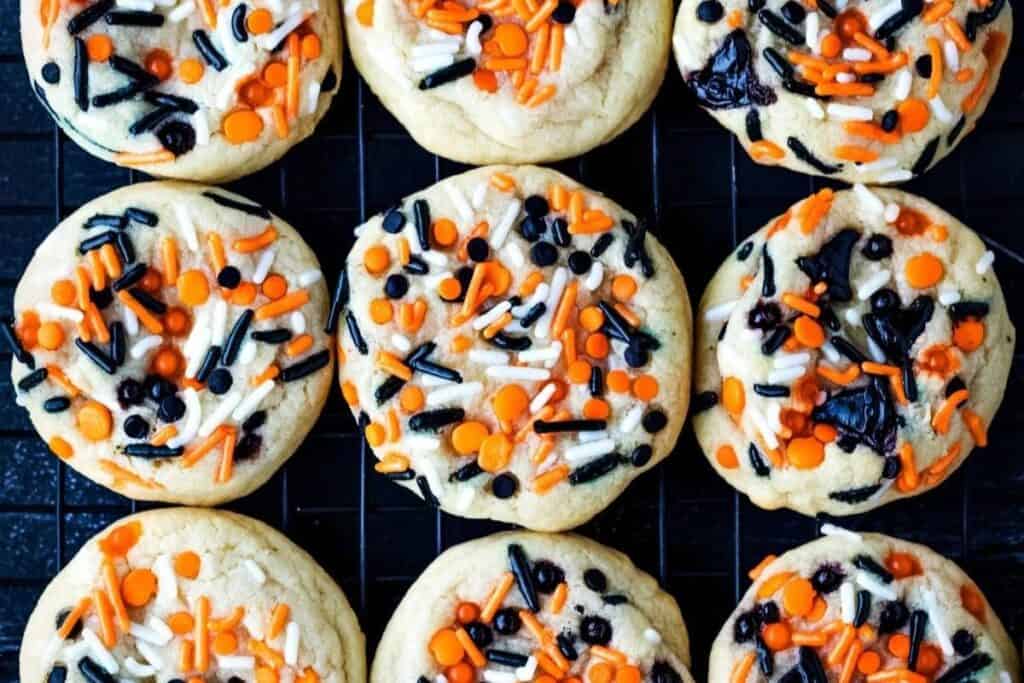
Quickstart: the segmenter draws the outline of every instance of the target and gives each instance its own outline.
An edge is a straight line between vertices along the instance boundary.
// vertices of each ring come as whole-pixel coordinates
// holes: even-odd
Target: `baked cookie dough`
[[[694,426],[699,442],[717,472],[763,508],[788,507],[808,515],[857,513],[934,488],[954,472],[975,446],[986,446],[987,430],[1004,392],[1016,336],[992,265],[994,256],[974,232],[928,201],[906,193],[860,186],[837,192],[826,189],[801,202],[749,238],[723,264],[704,293],[699,312]]]
[[[750,573],[754,582],[712,645],[708,683],[746,683],[750,681],[798,681],[858,683],[886,681],[952,683],[1012,683],[1020,680],[1018,656],[1003,626],[975,584],[957,565],[926,547],[878,534],[860,534],[824,525],[830,535],[787,552],[780,557],[769,556]]]
[[[277,531],[256,520],[223,511],[175,508],[144,512],[119,521],[90,540],[46,588],[28,622],[20,652],[20,681],[27,682],[111,683],[118,680],[293,681],[300,683],[360,683],[366,679],[364,639],[354,614],[341,590],[310,556]]]
[[[955,3],[950,0],[822,0],[802,3],[797,0],[683,0],[677,17],[673,41],[676,58],[684,78],[701,106],[734,133],[756,163],[781,165],[800,172],[864,183],[899,183],[921,174],[951,151],[975,125],[996,89],[1012,32],[1011,7],[1007,0]]]
[[[588,520],[615,499],[637,475],[670,454],[685,418],[690,385],[691,313],[683,279],[664,247],[648,234],[646,225],[621,207],[555,171],[534,167],[487,167],[454,176],[412,196],[360,226],[335,303],[335,318],[347,304],[339,331],[341,389],[379,461],[375,469],[457,516],[498,519],[539,530],[565,530]]]
[[[87,0],[69,3],[58,0],[21,0],[21,36],[28,74],[38,99],[68,136],[94,156],[154,175],[208,182],[225,182],[261,169],[281,157],[292,146],[309,136],[330,105],[341,75],[340,13],[335,3],[316,0],[226,0]]]
[[[553,535],[524,532],[506,532],[465,543],[442,553],[413,584],[393,615],[375,654],[370,683],[409,681],[450,683],[535,681],[539,683],[595,681],[691,683],[688,634],[676,601],[621,553],[576,535]]]
[[[669,53],[672,5],[670,0],[484,0],[462,3],[452,0],[344,0],[346,29],[354,62],[376,95],[419,144],[435,154],[469,164],[548,162],[579,155],[613,139],[634,123],[650,105],[664,77]]]
[[[264,483],[296,449],[320,413],[333,376],[330,336],[324,332],[329,297],[315,256],[294,229],[261,206],[223,190],[173,181],[131,185],[88,203],[63,221],[38,248],[14,294],[14,320],[4,319],[0,332],[13,352],[12,375],[17,400],[54,453],[85,476],[131,498],[211,506],[246,494]]]

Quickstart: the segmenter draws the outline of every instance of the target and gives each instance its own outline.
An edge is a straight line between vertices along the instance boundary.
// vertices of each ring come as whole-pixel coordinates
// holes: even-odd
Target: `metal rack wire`
[[[262,489],[228,507],[266,520],[311,552],[345,589],[369,638],[370,654],[402,592],[441,549],[499,528],[498,524],[454,518],[432,509],[372,471],[372,457],[335,389],[313,432],[290,462]],[[616,142],[556,167],[650,218],[656,233],[675,255],[695,301],[717,266],[742,238],[820,185],[818,180],[752,164],[733,139],[696,108],[672,65],[653,110]],[[633,484],[619,500],[579,531],[626,552],[678,598],[691,632],[695,675],[703,679],[709,644],[747,584],[746,569],[768,552],[777,552],[814,537],[820,520],[756,509],[716,478],[687,428],[672,458]],[[334,107],[313,138],[297,147],[281,162],[231,187],[264,203],[295,225],[316,251],[329,278],[334,278],[353,239],[352,228],[396,199],[463,168],[422,151],[380,105],[348,62]],[[17,653],[24,624],[41,590],[88,537],[117,518],[142,507],[85,480],[48,453],[13,398],[7,353],[0,357],[0,573],[0,683],[17,680]],[[1024,460],[1014,452],[1024,430],[1020,356],[1016,357],[1004,406],[992,430],[991,443],[937,491],[842,523],[852,527],[885,531],[925,543],[961,562],[983,588],[1019,643],[1024,633],[1024,492]],[[0,229],[6,246],[0,254],[0,295],[8,307],[18,278],[43,236],[67,213],[85,201],[142,176],[92,159],[60,133],[33,99],[22,62],[16,24],[0,24]],[[1024,49],[1016,41],[991,110],[958,151],[908,188],[941,204],[981,233],[997,255],[996,268],[1007,294],[1012,319],[1024,322],[1024,237],[1017,231],[1024,208],[1024,96]],[[18,13],[15,0],[0,0],[8,18]]]

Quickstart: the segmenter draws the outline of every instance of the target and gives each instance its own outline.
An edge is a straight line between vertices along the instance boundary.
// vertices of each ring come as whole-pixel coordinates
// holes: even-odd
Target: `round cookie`
[[[68,136],[94,156],[158,176],[209,182],[226,182],[258,170],[277,160],[292,146],[309,136],[330,105],[341,75],[340,13],[335,3],[303,0],[287,3],[271,0],[217,2],[213,0],[89,0],[67,4],[54,0],[21,0],[21,33],[27,71],[38,99]]]
[[[673,39],[676,60],[698,103],[734,134],[756,162],[786,167],[801,172],[861,183],[898,183],[923,173],[952,150],[975,125],[996,89],[1012,32],[1011,7],[1007,0],[979,4],[913,0],[799,2],[788,0],[683,0],[678,12]]]
[[[550,162],[579,155],[613,139],[634,123],[650,105],[664,77],[669,53],[672,5],[670,0],[492,0],[476,3],[394,0],[346,0],[345,24],[353,60],[375,94],[419,144],[435,154],[469,164]]]
[[[379,460],[376,469],[454,515],[510,521],[537,530],[562,530],[582,524],[614,500],[636,476],[666,457],[676,442],[688,405],[692,320],[685,285],[667,250],[648,234],[645,224],[611,201],[556,172],[536,167],[487,167],[454,176],[412,196],[357,229],[359,238],[347,258],[347,325],[339,323],[339,344],[346,358],[339,365],[342,390]]]
[[[329,298],[316,257],[293,228],[260,206],[220,189],[172,182],[130,185],[86,204],[60,224],[40,245],[14,293],[15,322],[6,319],[0,328],[13,351],[12,376],[19,404],[26,408],[35,427],[56,455],[82,474],[131,498],[211,505],[237,498],[259,487],[295,451],[315,421],[327,396],[332,376],[331,337],[324,332]]]
[[[441,554],[412,585],[391,618],[376,652],[370,683],[401,681],[538,681],[651,681],[655,683],[692,683],[688,634],[676,601],[623,554],[577,535],[557,535],[508,531],[458,545]]]
[[[308,554],[277,531],[256,520],[225,511],[173,508],[144,512],[119,521],[90,539],[44,591],[28,622],[20,651],[20,680],[26,683],[53,681],[105,683],[117,680],[292,680],[302,683],[361,683],[366,675],[363,633],[342,591]]]
[[[954,563],[926,547],[879,534],[861,534],[825,525],[829,535],[778,556],[769,556],[750,573],[754,581],[712,645],[708,683],[786,680],[865,682],[891,681],[951,683],[970,680],[980,683],[1012,683],[1020,680],[1018,655],[1001,622],[973,581]]]
[[[998,279],[991,268],[993,255],[974,232],[928,201],[896,190],[870,190],[860,185],[845,191],[824,190],[799,203],[746,240],[725,262],[706,289],[700,305],[694,426],[699,442],[714,467],[726,480],[764,508],[788,507],[808,515],[857,513],[928,490],[946,479],[977,445],[982,446],[1006,385],[1015,339]]]

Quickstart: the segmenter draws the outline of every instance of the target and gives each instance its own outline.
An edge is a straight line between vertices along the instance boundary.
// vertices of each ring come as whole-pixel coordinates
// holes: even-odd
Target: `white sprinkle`
[[[791,368],[797,366],[804,366],[811,361],[811,356],[809,352],[791,353],[777,353],[773,359],[773,367],[777,369]]]
[[[122,307],[122,316],[126,333],[130,336],[134,336],[138,334],[140,329],[139,321],[137,315],[130,308]]]
[[[172,448],[176,448],[187,444],[197,435],[202,419],[202,407],[197,391],[191,387],[187,387],[183,393],[183,399],[186,406],[185,423],[178,433],[169,440],[167,445]]]
[[[483,28],[481,21],[473,21],[467,31],[466,38],[466,50],[469,55],[474,56],[481,54],[482,48],[479,38]]]
[[[880,270],[872,275],[857,288],[857,295],[860,301],[867,301],[875,293],[887,284],[891,277],[891,271],[887,270]]]
[[[585,443],[609,438],[609,432],[606,430],[601,430],[597,431],[589,431],[579,432],[577,436],[577,441],[581,443]]]
[[[481,209],[485,201],[488,188],[488,183],[482,182],[475,187],[472,197],[472,205],[474,209]]]
[[[286,627],[284,653],[285,662],[290,666],[295,666],[297,662],[298,653],[300,638],[300,627],[296,622],[290,621]]]
[[[873,118],[873,113],[870,108],[862,106],[842,104],[843,103],[829,102],[826,108],[829,117],[844,121],[871,121]]]
[[[509,242],[502,248],[501,253],[504,261],[514,270],[520,269],[526,265],[526,260],[520,247],[515,242]]]
[[[473,219],[473,212],[466,199],[464,194],[456,183],[452,182],[443,184],[444,188],[459,215],[461,220],[467,223]]]
[[[898,596],[896,591],[891,587],[882,583],[872,575],[865,572],[858,572],[856,576],[856,583],[863,588],[877,596],[889,600],[896,600]]]
[[[236,671],[245,671],[255,669],[255,658],[252,656],[241,656],[237,655],[231,656],[227,656],[217,655],[217,662],[220,669]]]
[[[854,587],[851,582],[847,581],[841,584],[840,588],[841,620],[847,623],[852,623],[855,617],[856,608]]]
[[[169,556],[160,554],[154,562],[153,569],[157,579],[157,594],[155,599],[157,604],[166,607],[174,605],[178,602],[178,587],[176,575],[172,568]]]
[[[816,11],[811,11],[806,17],[805,22],[806,44],[814,54],[819,54],[819,32],[820,20]]]
[[[755,427],[761,435],[769,449],[774,449],[778,447],[779,443],[776,437],[775,432],[768,423],[766,418],[761,411],[751,406],[747,408],[747,413],[750,417]]]
[[[253,282],[258,285],[263,283],[269,273],[274,261],[276,254],[276,250],[270,249],[266,249],[261,255],[252,277]]]
[[[443,253],[438,251],[430,250],[421,253],[421,258],[429,264],[442,268],[446,267],[448,264],[448,257]]]
[[[454,63],[454,56],[450,54],[436,54],[415,59],[410,62],[410,66],[415,73],[428,73],[444,67],[449,66]]]
[[[940,285],[938,292],[938,298],[941,304],[945,306],[948,306],[961,300],[961,296],[958,290],[953,285],[943,283],[945,284]]]
[[[275,385],[274,381],[268,379],[263,382],[253,391],[246,396],[233,412],[232,419],[238,423],[244,422],[258,407],[261,401],[274,389]]]
[[[227,302],[219,297],[213,303],[211,327],[211,345],[218,346],[223,345],[226,333],[227,321]]]
[[[550,331],[550,327],[553,317],[555,309],[561,299],[568,277],[568,271],[563,267],[558,267],[552,277],[547,299],[545,312],[537,322],[534,329],[534,333],[538,339],[547,339]]]
[[[928,101],[933,113],[940,122],[947,123],[953,121],[953,116],[939,95],[937,95]]]
[[[897,158],[889,156],[883,156],[871,162],[860,164],[858,169],[860,173],[872,173],[877,171],[895,168],[899,163]]]
[[[139,340],[129,348],[129,354],[132,359],[139,359],[145,356],[148,352],[157,348],[163,343],[162,336],[150,335]]]
[[[614,451],[616,444],[614,439],[609,438],[598,441],[589,442],[568,447],[564,450],[563,455],[566,460],[571,464],[578,465],[585,463]]]
[[[518,680],[514,672],[502,671],[491,669],[486,669],[482,672],[483,680],[487,683],[516,683]],[[442,675],[439,676],[444,679],[444,683],[447,683],[447,679]]]
[[[902,10],[902,4],[900,0],[893,0],[869,16],[869,25],[872,34],[887,20]]]
[[[169,642],[173,638],[174,634],[164,621],[155,615],[149,617],[146,622],[146,627],[154,633],[160,641],[154,644],[160,645],[164,645]],[[171,567],[168,560],[168,567]]]
[[[178,23],[185,19],[193,13],[195,9],[195,5],[193,0],[186,0],[186,2],[181,3],[169,12],[167,16],[172,23]]]
[[[627,434],[632,433],[639,425],[642,420],[644,409],[642,405],[636,405],[625,414],[619,423],[618,430],[620,433]]]
[[[824,523],[821,528],[821,533],[824,535],[842,537],[852,542],[859,543],[863,541],[863,537],[859,534],[834,524],[830,523]]]
[[[443,378],[428,375],[421,380],[424,387],[430,387],[447,386],[455,383],[454,381]]]
[[[293,31],[307,19],[306,15],[300,11],[292,14],[273,31],[256,37],[256,42],[264,50],[270,51],[280,43]]]
[[[92,630],[86,627],[82,632],[82,636],[88,647],[93,659],[104,669],[111,674],[115,674],[120,670],[117,661]]]
[[[531,415],[539,412],[547,405],[551,398],[557,390],[557,386],[553,383],[549,383],[545,385],[531,401],[529,405],[529,411]]]
[[[182,233],[188,248],[194,252],[198,251],[199,247],[196,231],[186,206],[181,203],[175,203],[174,208],[179,228]]]
[[[304,333],[306,329],[306,319],[304,315],[301,311],[293,311],[289,317],[289,324],[293,332],[297,335]]]
[[[975,270],[977,274],[981,275],[986,273],[991,267],[994,262],[995,254],[990,250],[986,250],[984,254],[979,258],[975,265]]]
[[[845,60],[853,62],[863,62],[870,61],[872,57],[872,53],[867,49],[859,47],[848,47],[843,50],[842,56]]]
[[[869,336],[867,338],[867,343],[869,354],[875,362],[884,363],[886,360],[885,354],[875,341]]]
[[[711,322],[720,321],[728,319],[732,311],[738,303],[738,299],[713,306],[707,309],[704,314],[704,320]]]
[[[533,681],[538,664],[536,657],[532,655],[528,657],[526,664],[516,669],[515,674],[518,681]]]
[[[795,381],[804,375],[806,371],[805,366],[796,366],[773,370],[768,375],[767,380],[769,384],[789,384]]]
[[[258,564],[253,559],[245,559],[243,565],[256,584],[263,585],[266,581],[266,575]]]
[[[885,208],[883,215],[884,219],[887,223],[893,223],[898,219],[900,212],[900,206],[894,203],[888,203]]]
[[[462,43],[458,40],[441,40],[436,42],[420,43],[413,46],[411,52],[411,56],[415,59],[439,55],[455,55],[459,50]]]
[[[395,332],[391,337],[391,342],[394,347],[401,352],[406,353],[411,350],[412,346],[410,340],[404,335]]]
[[[248,338],[242,343],[242,345],[238,355],[238,363],[243,366],[250,364],[255,358],[257,353],[257,344]]]
[[[405,445],[412,451],[434,451],[440,448],[440,439],[436,437],[415,434],[405,438]]]
[[[432,391],[426,395],[425,402],[428,407],[435,407],[471,398],[484,392],[482,382],[468,382],[460,384],[453,384]]]
[[[904,67],[897,71],[894,78],[893,95],[895,100],[900,101],[909,96],[912,84],[912,74],[908,68]]]
[[[885,184],[888,183],[902,182],[913,178],[913,174],[910,170],[902,169],[898,169],[878,175],[877,182]]]
[[[300,287],[307,287],[318,281],[322,278],[322,272],[318,269],[311,269],[304,271],[297,276],[297,282]]]
[[[949,73],[956,73],[959,69],[959,51],[955,43],[951,39],[946,39],[943,44],[944,60]]]
[[[944,614],[939,608],[935,594],[930,588],[922,588],[922,595],[925,607],[929,617],[928,621],[932,628],[938,641],[943,654],[950,658],[954,653],[954,648],[952,644],[948,630],[944,621]]]
[[[37,304],[38,312],[42,314],[44,318],[55,318],[67,320],[77,323],[83,321],[84,315],[81,311],[73,308],[58,305],[44,301]]]
[[[811,98],[806,98],[803,100],[808,111],[812,117],[817,120],[823,120],[827,117],[825,111],[817,101]]]
[[[309,115],[316,111],[320,93],[320,83],[311,80],[307,85],[302,108],[300,112],[300,116]]]
[[[242,395],[240,391],[236,391],[229,394],[217,404],[213,411],[207,416],[200,427],[198,434],[201,437],[206,437],[213,433],[215,429],[225,422],[242,400]]]
[[[203,146],[209,144],[210,138],[209,124],[206,111],[201,109],[192,115],[192,123],[195,130],[196,140],[197,145]]]
[[[541,348],[533,348],[518,353],[517,360],[522,363],[531,363],[544,362],[557,359],[560,355],[562,350],[562,344],[558,341],[554,341],[549,346]]]
[[[62,648],[61,655],[64,661],[71,662],[76,661],[87,655],[89,652],[89,645],[83,639],[73,644]],[[58,639],[58,643],[62,643],[65,642]]]
[[[501,218],[496,227],[490,234],[489,241],[493,249],[500,249],[504,242],[514,222],[520,211],[521,203],[518,199],[513,199],[507,206]]]
[[[842,83],[850,83],[855,81],[856,77],[854,74],[846,72],[842,72],[837,74],[836,75],[836,81]]]
[[[548,283],[540,283],[534,291],[529,300],[518,306],[512,308],[511,311],[514,317],[520,318],[526,315],[536,304],[546,300],[550,289]]]
[[[829,362],[834,364],[839,362],[841,360],[841,356],[835,347],[830,341],[826,341],[822,346],[821,349],[825,357]]]
[[[446,271],[425,276],[424,281],[428,289],[432,290],[437,288],[441,282],[453,276],[453,274],[449,271]]]
[[[465,486],[460,488],[454,503],[454,508],[459,511],[464,512],[469,509],[476,495],[476,489],[469,486]]]
[[[659,631],[649,627],[644,630],[643,635],[646,640],[651,643],[656,645],[662,643],[662,637]]]
[[[140,663],[134,657],[129,656],[124,658],[123,662],[125,671],[133,676],[137,678],[141,678],[153,676],[157,673],[157,669],[152,666]]]
[[[584,288],[589,291],[594,291],[602,284],[604,272],[604,267],[601,261],[593,261],[591,268],[583,282]]]
[[[506,300],[497,304],[487,311],[476,317],[472,322],[473,329],[479,331],[487,327],[499,319],[503,314],[511,309],[511,303]]]
[[[136,642],[136,648],[149,664],[159,670],[163,668],[163,658],[158,650],[147,642],[141,640]],[[170,642],[170,639],[164,644],[165,645]]]
[[[580,38],[574,24],[571,24],[564,32],[565,45],[571,48],[577,48],[580,44]]]
[[[128,632],[138,640],[156,645],[165,645],[169,640],[165,640],[162,636],[146,626],[138,623],[132,622]],[[146,658],[148,662],[153,663],[148,656]]]
[[[873,192],[861,183],[855,183],[853,187],[854,192],[860,202],[862,208],[869,213],[876,215],[880,215],[884,213],[885,206],[881,199]]]
[[[502,351],[479,349],[470,349],[468,357],[471,362],[492,365],[507,365],[511,359],[511,354]]]
[[[543,381],[549,379],[551,374],[549,369],[541,368],[537,368],[510,366],[491,366],[486,368],[485,374],[489,377],[500,379],[531,381]]]

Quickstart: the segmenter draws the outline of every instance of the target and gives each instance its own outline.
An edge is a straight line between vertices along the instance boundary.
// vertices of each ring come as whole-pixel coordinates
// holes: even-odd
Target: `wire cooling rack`
[[[335,387],[321,418],[296,455],[259,491],[227,507],[266,520],[309,551],[343,587],[368,637],[369,657],[394,607],[417,575],[445,547],[502,528],[497,524],[456,518],[438,512],[372,471],[372,459]],[[717,266],[744,237],[823,184],[819,180],[751,163],[733,138],[696,107],[672,63],[653,110],[615,142],[556,167],[649,219],[654,231],[676,257],[695,303]],[[635,483],[581,532],[627,553],[677,597],[691,632],[695,676],[704,680],[710,643],[748,584],[745,572],[763,556],[813,539],[821,522],[784,511],[761,512],[714,475],[688,427],[671,457]],[[346,57],[341,90],[313,138],[294,148],[283,161],[230,187],[261,202],[296,226],[318,255],[327,277],[333,281],[353,240],[352,228],[397,199],[465,168],[429,154],[416,145],[365,86]],[[1024,505],[1024,392],[1020,354],[1016,356],[1003,406],[991,430],[991,443],[937,490],[841,523],[852,528],[879,530],[927,544],[959,562],[977,580],[1019,645],[1024,634]],[[6,352],[0,361],[0,683],[18,680],[17,653],[24,624],[44,586],[92,534],[120,517],[143,507],[91,483],[51,456],[14,400]],[[82,203],[143,176],[94,159],[61,134],[32,95],[20,51],[16,0],[0,2],[0,98],[0,309],[9,309],[17,280],[39,242],[56,223]],[[1024,48],[1016,40],[996,96],[980,125],[948,159],[906,187],[938,203],[981,233],[997,256],[996,269],[1006,292],[1012,320],[1024,323]]]

